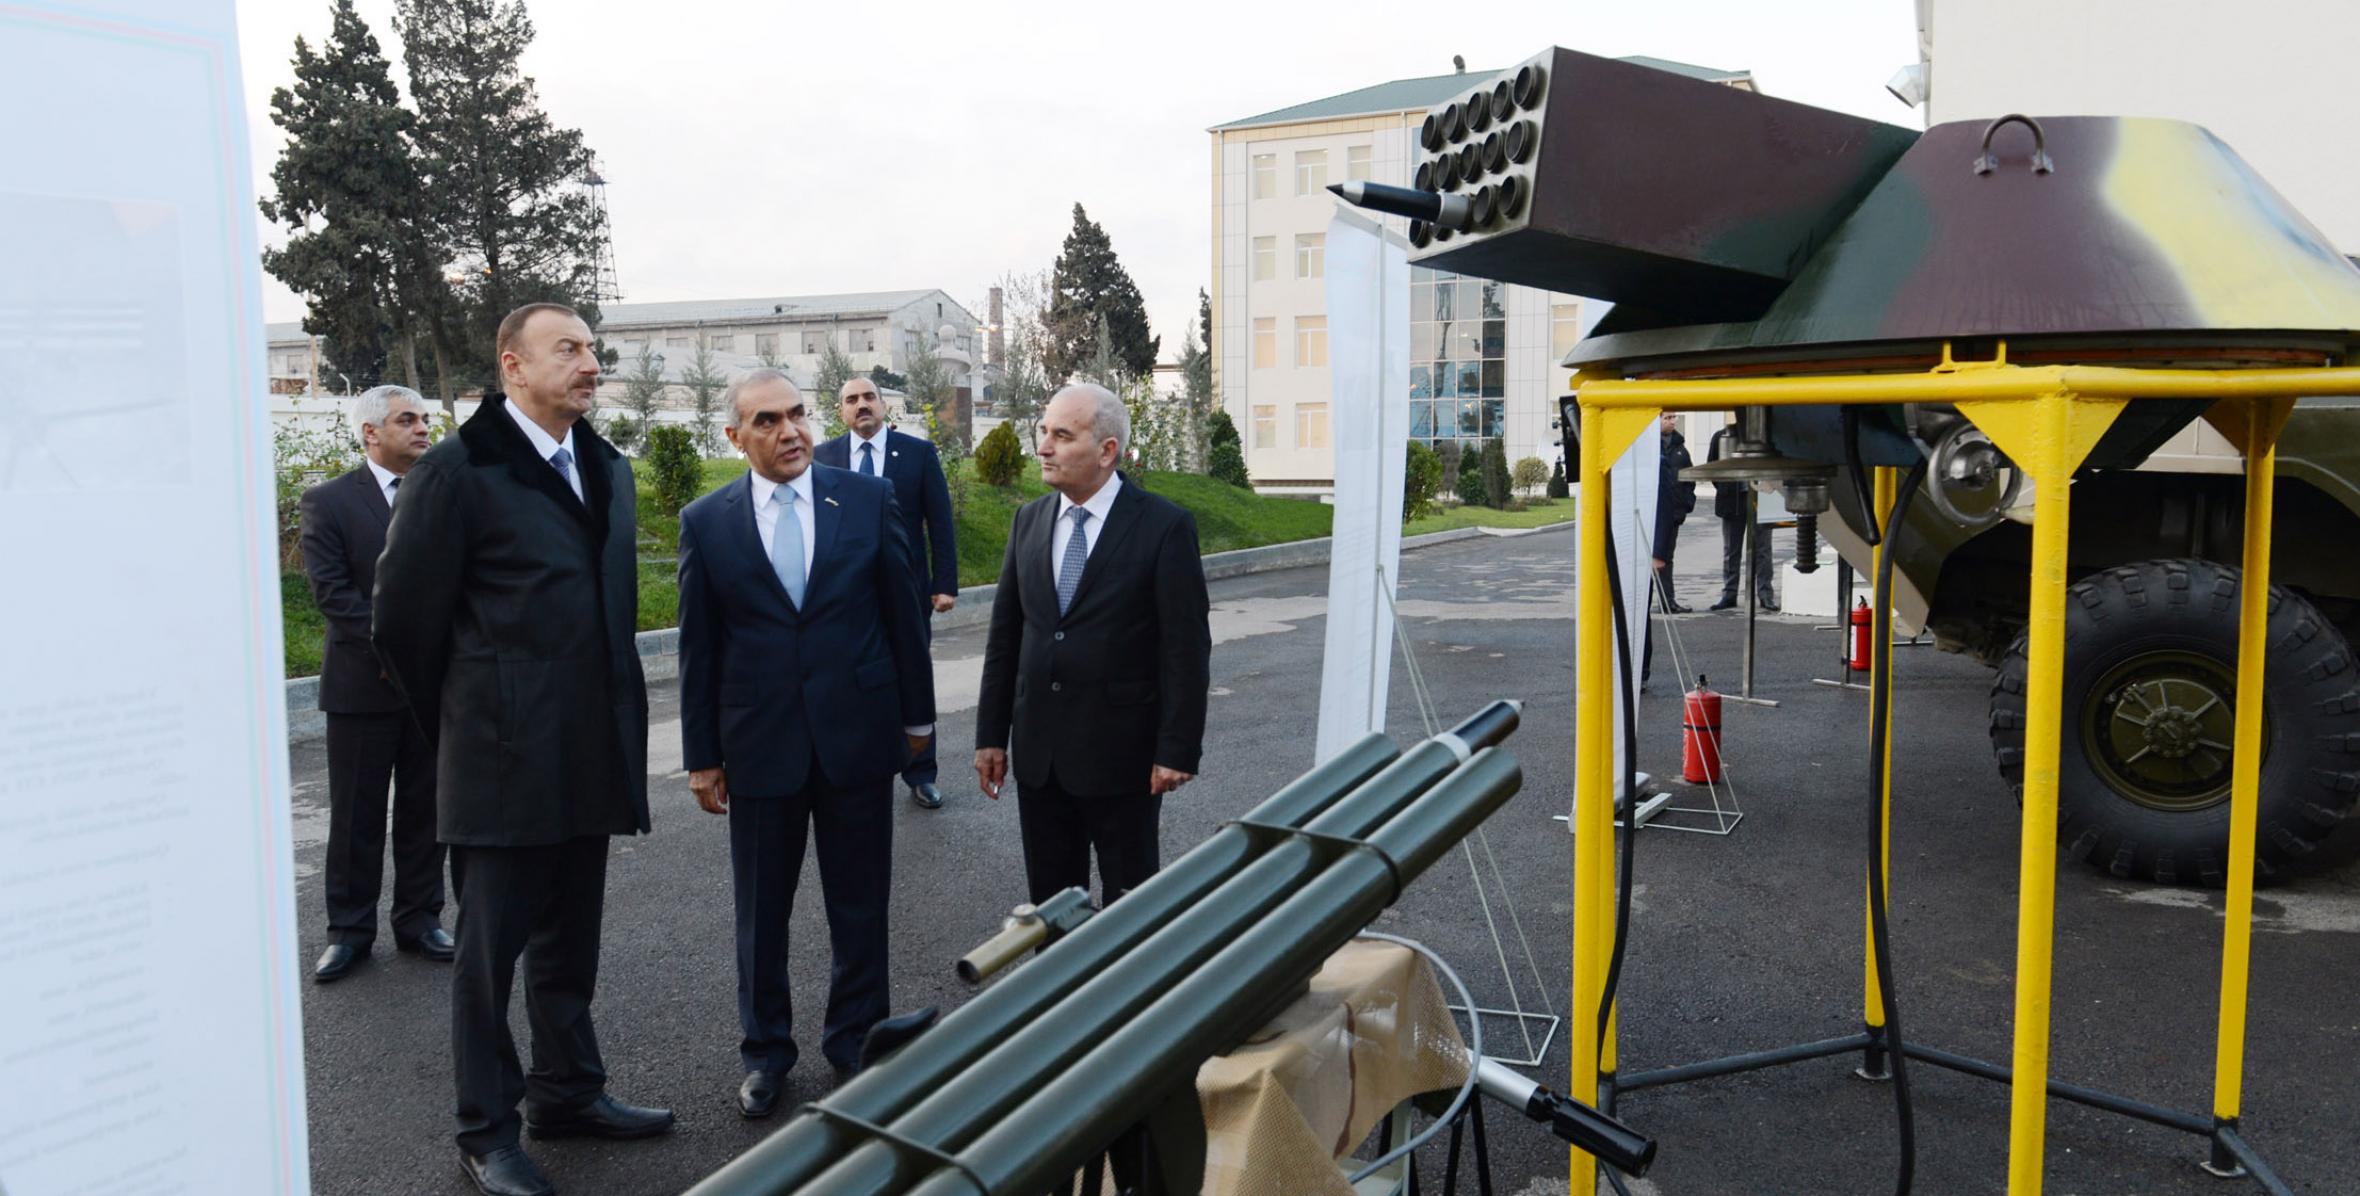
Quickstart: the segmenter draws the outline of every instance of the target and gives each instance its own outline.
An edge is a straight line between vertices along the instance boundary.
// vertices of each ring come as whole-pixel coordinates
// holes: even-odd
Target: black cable
[[[1841,410],[1842,435],[1854,493],[1860,508],[1868,546],[1874,548],[1880,545],[1884,534],[1878,525],[1860,444],[1861,412],[1857,406],[1846,405]]]
[[[1633,873],[1639,799],[1636,790],[1636,698],[1633,686],[1627,610],[1623,597],[1615,538],[1610,520],[1605,530],[1606,582],[1609,588],[1612,622],[1619,665],[1619,686],[1624,714],[1622,791],[1625,800],[1615,933],[1597,1015],[1597,1035],[1602,1057],[1608,1023],[1616,996],[1627,943],[1632,901]],[[1599,1168],[1618,1196],[1631,1196],[1627,1187],[1613,1167]],[[1651,583],[1650,592],[1665,597],[1662,590]]]
[[[1903,478],[1881,539],[1888,547],[1880,556],[1873,596],[1872,642],[1878,646],[1871,678],[1869,848],[1868,863],[1871,935],[1887,1043],[1885,1048],[1893,1079],[1901,1156],[1896,1185],[1897,1196],[1907,1196],[1913,1185],[1915,1158],[1914,1114],[1888,926],[1884,832],[1889,790],[1886,762],[1891,684],[1891,604],[1894,563],[1891,530],[1899,526],[1924,480],[1927,465],[1922,460]],[[1873,529],[1877,522],[1871,507],[1866,523]]]

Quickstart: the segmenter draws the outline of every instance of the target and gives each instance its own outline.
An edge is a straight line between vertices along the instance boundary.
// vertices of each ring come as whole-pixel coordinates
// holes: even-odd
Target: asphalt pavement
[[[1780,706],[1728,705],[1723,733],[1741,821],[1728,836],[1643,831],[1619,1018],[1625,1073],[1848,1034],[1861,1026],[1861,869],[1866,847],[1866,694],[1811,683],[1836,674],[1841,634],[1804,617],[1763,617],[1756,690]],[[1439,720],[1447,723],[1497,697],[1525,701],[1523,728],[1508,743],[1525,767],[1524,789],[1462,854],[1430,870],[1377,925],[1441,947],[1486,1006],[1569,1014],[1571,838],[1554,818],[1571,806],[1573,535],[1561,530],[1440,545],[1405,557],[1399,608]],[[562,1192],[626,1196],[679,1192],[776,1127],[738,1118],[728,848],[723,820],[698,811],[678,770],[677,700],[658,685],[650,757],[654,834],[613,844],[596,1023],[616,1095],[677,1110],[679,1130],[655,1142],[530,1144]],[[1915,1040],[2000,1063],[2009,1058],[2015,964],[2017,812],[1990,759],[1985,719],[1990,674],[1974,662],[1921,647],[1897,656],[1893,928],[1906,1026]],[[2218,894],[2137,886],[2068,862],[2058,869],[2052,1076],[2200,1114],[2209,1114],[2221,924]],[[2258,900],[2243,1125],[2295,1192],[2360,1190],[2360,867],[2267,888]],[[467,1192],[451,1143],[447,968],[394,952],[383,931],[371,967],[304,995],[313,1190],[324,1195]],[[1852,1077],[1853,1058],[1833,1058],[1625,1096],[1621,1115],[1662,1142],[1658,1166],[1634,1193],[1890,1192],[1897,1165],[1893,1087]],[[1214,582],[1213,696],[1202,777],[1165,806],[1163,853],[1171,859],[1311,765],[1327,578],[1324,566]],[[947,801],[937,812],[895,802],[894,1007],[957,1006],[968,996],[949,965],[1024,895],[1014,807],[982,798],[965,767],[982,645],[979,627],[936,639]],[[2160,1196],[2252,1190],[2205,1176],[2199,1138],[2052,1101],[2045,1190],[2064,1196]],[[1923,1067],[1913,1070],[1918,1193],[2004,1192],[2009,1112],[2006,1086]],[[323,944],[319,866],[327,820],[324,751],[315,743],[293,749],[299,901],[306,962]],[[1489,1130],[1496,1191],[1517,1196],[1563,1192],[1567,1153],[1555,1139],[1495,1108]],[[795,916],[794,995],[813,1030],[828,964],[815,866],[808,863]],[[1659,647],[1659,677],[1640,705],[1641,768],[1678,777],[1678,671]],[[1685,670],[1734,679],[1743,626],[1736,612],[1671,619]],[[1709,600],[1717,583],[1718,527],[1691,519],[1678,558],[1682,598]],[[787,1104],[822,1096],[829,1082],[809,1030]],[[1422,734],[1419,707],[1397,659],[1391,728],[1405,744]],[[1533,1075],[1562,1087],[1569,1036],[1560,1028]],[[1488,1019],[1494,1055],[1522,1050],[1515,1022]],[[1438,1142],[1420,1168],[1438,1192],[1443,1156]],[[1712,809],[1704,790],[1673,786],[1685,807]],[[1486,927],[1502,929],[1514,996]]]

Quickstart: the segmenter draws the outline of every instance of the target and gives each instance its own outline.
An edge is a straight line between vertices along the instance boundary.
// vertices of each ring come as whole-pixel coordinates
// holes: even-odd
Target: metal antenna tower
[[[596,253],[592,299],[601,306],[619,301],[621,297],[612,247],[605,191],[606,181],[594,154],[582,177],[582,183],[588,191],[591,201],[591,219],[595,233]]]

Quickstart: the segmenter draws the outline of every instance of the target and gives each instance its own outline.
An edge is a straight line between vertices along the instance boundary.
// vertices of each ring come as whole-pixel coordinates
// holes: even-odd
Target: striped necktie
[[[1084,570],[1089,549],[1085,526],[1091,514],[1087,508],[1076,506],[1066,514],[1072,525],[1067,545],[1063,555],[1057,588],[1060,616],[1064,615],[1071,606]]]

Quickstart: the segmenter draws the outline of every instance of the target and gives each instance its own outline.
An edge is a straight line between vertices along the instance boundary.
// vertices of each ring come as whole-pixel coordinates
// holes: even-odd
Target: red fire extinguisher
[[[1848,661],[1849,668],[1854,671],[1868,671],[1871,666],[1871,640],[1872,614],[1866,603],[1865,599],[1861,599],[1849,615],[1852,634],[1852,649]]]
[[[1683,732],[1683,779],[1690,783],[1714,783],[1722,779],[1721,742],[1721,695],[1707,688],[1705,677],[1700,673],[1696,687],[1684,695]]]

